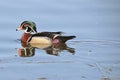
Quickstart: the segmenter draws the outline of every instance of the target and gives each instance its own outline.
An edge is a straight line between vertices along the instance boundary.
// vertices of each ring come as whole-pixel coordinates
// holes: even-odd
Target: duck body
[[[17,29],[15,30],[25,30],[25,31],[22,36],[21,38],[21,42],[23,42],[29,44],[48,44],[46,45],[50,44],[49,45],[61,43],[64,43],[69,40],[75,38],[75,36],[64,36],[63,37],[62,32],[58,31],[60,32],[41,32],[37,33],[36,26],[34,22],[30,21],[23,21],[25,22],[21,23],[20,27]],[[33,32],[36,32],[34,34],[30,34]]]
[[[68,40],[73,38],[76,36],[60,36],[62,32],[42,32],[40,33],[32,34],[28,33],[24,33],[21,39],[21,41],[25,43],[38,44],[51,44],[64,43]]]

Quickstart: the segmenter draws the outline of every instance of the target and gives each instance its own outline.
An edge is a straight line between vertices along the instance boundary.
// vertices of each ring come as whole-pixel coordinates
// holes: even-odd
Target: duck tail
[[[62,43],[66,43],[65,42],[74,38],[76,38],[76,36],[59,36],[57,37]]]

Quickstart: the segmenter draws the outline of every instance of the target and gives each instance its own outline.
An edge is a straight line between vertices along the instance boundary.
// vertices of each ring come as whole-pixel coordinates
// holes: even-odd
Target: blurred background
[[[0,0],[0,56],[0,79],[5,80],[11,79],[14,80],[74,80],[111,80],[119,80],[120,78],[120,72],[119,74],[120,66],[120,58],[119,60],[120,54],[120,0]],[[37,30],[40,31],[62,31],[66,33],[65,35],[75,35],[78,37],[77,38],[69,42],[68,43],[69,46],[74,47],[76,51],[75,56],[68,55],[66,51],[62,51],[62,56],[58,57],[49,56],[44,54],[45,52],[42,50],[36,50],[36,53],[42,53],[42,55],[38,54],[35,57],[31,58],[22,58],[18,57],[17,52],[14,48],[21,48],[21,45],[19,40],[23,32],[18,32],[14,31],[20,26],[21,22],[25,21],[26,20],[30,20],[35,22],[37,26]],[[69,66],[67,65],[69,64],[64,61],[70,61]],[[15,74],[15,76],[11,78],[11,74]],[[47,62],[49,63],[44,64],[42,63]],[[18,74],[17,73],[13,71],[16,70]],[[31,73],[35,74],[33,75],[29,74]],[[52,63],[55,62],[56,64]],[[38,58],[41,57],[40,59]],[[27,64],[30,63],[32,64]],[[30,68],[25,68],[28,67]],[[32,71],[30,70],[33,69]],[[26,70],[28,71],[23,71]]]
[[[86,0],[56,0],[33,0],[25,0],[27,1],[21,0],[8,0],[10,1],[5,0],[1,0],[0,7],[1,12],[0,15],[1,19],[0,20],[0,25],[3,29],[2,31],[6,31],[4,29],[6,29],[14,34],[14,29],[20,25],[20,23],[24,21],[25,20],[29,20],[34,21],[37,25],[39,31],[48,31],[46,30],[53,31],[61,31],[79,33],[78,37],[80,34],[82,38],[84,35],[85,37],[84,38],[100,39],[115,40],[120,40],[118,36],[119,36],[119,34],[120,26],[119,28],[120,22],[120,1],[118,0],[102,0],[104,1],[96,0],[90,0],[92,1]]]

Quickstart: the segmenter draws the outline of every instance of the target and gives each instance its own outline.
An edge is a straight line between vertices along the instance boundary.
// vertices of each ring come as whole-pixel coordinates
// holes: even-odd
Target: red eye
[[[25,29],[30,25],[25,23],[22,28]]]
[[[24,24],[24,27],[28,27],[29,25],[28,24]]]

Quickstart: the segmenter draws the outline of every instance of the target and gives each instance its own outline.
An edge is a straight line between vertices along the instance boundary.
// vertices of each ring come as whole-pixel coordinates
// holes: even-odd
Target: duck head
[[[25,30],[25,33],[30,33],[34,32],[37,33],[36,24],[32,21],[24,21],[24,23],[23,21],[18,29],[16,29],[16,31],[21,30]]]

